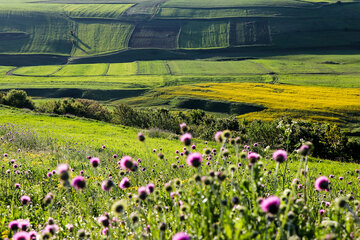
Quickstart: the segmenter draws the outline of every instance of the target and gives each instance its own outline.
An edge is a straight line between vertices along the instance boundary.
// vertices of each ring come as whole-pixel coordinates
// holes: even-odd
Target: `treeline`
[[[269,146],[272,148],[282,148],[292,152],[300,146],[301,140],[306,141],[311,141],[314,145],[315,149],[312,155],[317,157],[345,161],[356,161],[360,160],[360,141],[350,141],[342,130],[337,125],[328,123],[317,123],[306,121],[294,121],[290,119],[279,119],[269,122],[240,120],[235,117],[220,118],[200,110],[194,110],[182,112],[176,111],[172,112],[166,109],[137,109],[125,104],[119,104],[112,110],[104,106],[96,101],[84,99],[71,99],[51,100],[40,103],[36,105],[26,94],[26,92],[18,90],[12,90],[6,93],[0,93],[0,104],[8,105],[20,108],[27,108],[44,113],[50,113],[62,115],[71,115],[82,117],[144,129],[151,129],[151,132],[157,136],[164,137],[175,136],[180,133],[179,124],[185,122],[189,126],[194,137],[206,140],[212,140],[215,132],[227,129],[232,131],[234,136],[240,136],[242,144],[252,144],[257,143],[258,148],[265,148]]]

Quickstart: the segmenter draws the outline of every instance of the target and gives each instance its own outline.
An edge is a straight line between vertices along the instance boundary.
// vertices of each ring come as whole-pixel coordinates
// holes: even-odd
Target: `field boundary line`
[[[46,76],[49,77],[53,75],[62,70],[65,66],[66,65],[61,65],[63,66],[60,66],[57,70],[52,73]]]
[[[107,63],[106,69],[105,70],[102,76],[107,76],[108,70],[109,72],[110,64],[111,63]]]
[[[163,61],[166,67],[168,72],[170,75],[174,75],[170,67],[170,65],[169,65],[167,60],[165,60]]]
[[[136,75],[140,75],[140,70],[138,69],[140,69],[139,65],[139,61],[135,61],[136,65],[136,69],[137,67],[136,71]]]

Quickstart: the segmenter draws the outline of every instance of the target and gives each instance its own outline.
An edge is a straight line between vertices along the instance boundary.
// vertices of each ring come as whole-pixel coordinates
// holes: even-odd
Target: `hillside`
[[[231,0],[223,1],[188,1],[184,0],[150,1],[141,0],[133,1],[78,0],[74,1],[59,0],[34,2],[28,3],[24,0],[14,2],[2,1],[0,11],[0,54],[48,54],[63,55],[69,57],[86,57],[106,54],[110,60],[113,54],[126,55],[125,51],[138,48],[143,55],[147,53],[141,49],[159,49],[176,51],[183,49],[195,50],[200,49],[233,48],[246,49],[256,53],[260,47],[274,51],[285,49],[324,48],[345,47],[359,47],[360,27],[360,4],[356,1],[344,1],[340,3],[336,1],[312,1],[278,0],[269,1],[259,0],[249,2],[244,0],[238,1]],[[216,57],[216,52],[209,54]]]

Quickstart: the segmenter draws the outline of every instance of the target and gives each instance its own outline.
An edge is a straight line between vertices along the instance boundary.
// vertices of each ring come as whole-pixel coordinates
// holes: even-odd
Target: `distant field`
[[[134,32],[131,38],[129,43],[129,47],[134,48],[159,48],[172,49],[177,48],[177,38],[179,33],[180,27],[178,24],[171,24],[173,23],[166,24],[155,24],[151,25],[147,24],[147,25],[140,24],[136,27]]]
[[[256,60],[252,61],[260,64],[271,71],[283,74],[296,73],[349,73],[347,74],[356,73],[360,73],[360,55],[315,55],[300,55],[273,57]]]
[[[75,56],[82,56],[98,54],[110,52],[119,50],[127,48],[129,39],[132,32],[134,28],[133,25],[124,23],[104,23],[88,22],[86,23],[82,22],[77,23],[76,32],[74,36],[75,44],[75,50],[73,54]]]
[[[138,66],[138,74],[143,75],[165,75],[169,74],[169,72],[164,62],[165,61],[139,61],[141,62],[137,62]]]
[[[78,65],[67,65],[54,75],[55,76],[100,76],[104,74],[107,68],[107,64],[82,64]]]
[[[159,12],[156,17],[159,18],[165,18],[188,19],[209,19],[224,18],[247,17],[273,17],[277,15],[279,11],[272,9],[267,9],[257,10],[255,9],[251,10],[238,8],[216,9],[208,9],[174,8],[161,8]]]
[[[119,18],[122,14],[125,11],[130,7],[134,5],[132,4],[70,4],[65,6],[64,5],[64,10],[69,17],[78,18],[96,18],[115,19]]]
[[[121,63],[111,64],[107,73],[108,76],[115,75],[135,75],[137,72],[137,64],[134,62],[130,62],[132,63]]]
[[[273,119],[287,115],[291,117],[318,120],[327,120],[341,122],[359,121],[360,102],[359,101],[360,88],[354,89],[341,89],[340,92],[338,88],[320,87],[294,86],[253,83],[206,83],[208,84],[188,85],[159,89],[160,96],[165,98],[179,96],[187,96],[238,102],[245,103],[251,103],[261,105],[267,108],[266,110],[247,114],[240,116],[252,119]]]
[[[266,70],[253,63],[249,61],[167,61],[173,74],[178,75],[219,75],[252,74],[266,74],[267,72]]]
[[[169,0],[162,5],[165,7],[182,7],[186,6],[188,8],[206,8],[229,7],[242,7],[257,6],[280,7],[308,7],[312,6],[311,4],[306,2],[293,0],[274,0],[270,1],[266,0],[254,0],[250,1],[246,0],[221,0],[223,1],[215,0],[210,0],[206,1],[202,0]]]
[[[40,7],[38,12],[34,12],[26,10],[21,10],[15,9],[14,11],[6,9],[2,11],[0,9],[0,32],[7,33],[22,33],[22,36],[15,39],[0,39],[0,53],[51,53],[69,55],[72,48],[70,32],[72,28],[71,23],[59,14],[56,10],[57,6],[55,5],[52,10],[47,11],[48,8],[43,9]]]
[[[179,40],[179,47],[182,48],[221,48],[229,46],[229,22],[217,21],[215,22],[191,21],[182,26],[180,35]]]
[[[230,29],[231,38],[230,43],[232,45],[243,45],[266,44],[271,44],[271,39],[268,21],[264,21],[258,20],[259,21],[236,22],[231,22]]]
[[[53,73],[58,70],[61,66],[53,65],[47,65],[49,66],[45,66],[27,67],[22,67],[14,71],[13,74],[23,75],[32,76],[32,75],[43,76],[49,75]]]
[[[312,74],[300,75],[293,74],[289,75],[278,75],[278,82],[280,83],[292,85],[315,86],[333,87],[346,88],[360,88],[360,74],[353,75],[351,74],[344,75],[328,74]],[[343,90],[338,90],[341,91]]]

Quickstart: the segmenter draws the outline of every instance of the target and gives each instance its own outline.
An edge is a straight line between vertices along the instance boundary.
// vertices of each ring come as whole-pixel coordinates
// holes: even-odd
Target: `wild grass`
[[[236,149],[243,146],[224,143],[223,147],[230,151],[230,156],[224,157],[220,150],[221,145],[211,141],[207,145],[200,141],[192,138],[192,143],[197,147],[190,152],[202,152],[205,146],[216,149],[218,154],[211,153],[211,159],[204,158],[200,168],[187,165],[186,156],[174,153],[185,146],[178,140],[151,137],[160,134],[146,134],[145,144],[136,139],[139,129],[131,128],[78,118],[41,115],[30,112],[0,107],[1,160],[4,166],[0,187],[2,191],[1,209],[5,217],[0,229],[2,238],[13,237],[14,231],[9,230],[8,225],[12,220],[24,219],[30,223],[27,231],[34,230],[38,236],[46,236],[45,225],[58,229],[51,234],[56,238],[77,238],[83,230],[89,239],[100,239],[103,235],[116,239],[131,239],[146,236],[150,239],[172,239],[177,232],[184,232],[193,239],[247,239],[253,236],[275,238],[280,234],[285,237],[296,235],[310,239],[320,239],[330,234],[338,238],[346,238],[350,230],[355,238],[359,237],[357,217],[346,213],[354,211],[357,215],[358,193],[358,164],[334,162],[306,157],[306,161],[297,154],[289,153],[286,163],[277,163],[271,159],[273,149],[247,142],[244,158],[237,157]],[[69,172],[70,182],[77,176],[84,176],[86,187],[82,190],[78,190],[61,182],[56,167],[63,162],[70,166]],[[126,154],[138,160],[138,170],[133,172],[118,168],[117,161]],[[316,177],[333,175],[329,192],[318,192],[313,188]],[[279,207],[273,209],[271,215],[257,202],[259,198],[266,198],[270,195],[279,197]],[[148,194],[145,200],[140,200],[138,191],[149,183],[154,183],[155,192]],[[245,154],[249,151],[261,153],[261,159],[249,168]],[[125,201],[124,210],[119,216],[112,209],[113,204],[119,200]],[[129,178],[131,186],[126,189],[120,189],[117,184],[125,177]],[[99,157],[100,165],[96,168],[92,167],[86,156]],[[107,216],[111,224],[107,229],[98,221],[99,216]],[[102,190],[101,185],[103,181],[111,181],[115,185],[108,191]],[[25,195],[30,197],[30,203],[23,205],[19,198]],[[53,197],[49,204],[44,203],[44,198],[51,192]],[[332,227],[334,223],[346,225],[347,229]],[[300,226],[309,226],[302,231],[294,231]],[[345,207],[338,206],[339,200],[345,201]],[[300,179],[298,184],[292,184],[294,178]],[[20,183],[20,190],[15,188],[15,183]],[[301,167],[305,169],[306,175],[302,175]],[[54,169],[56,174],[48,175]],[[287,220],[291,214],[292,221]]]

